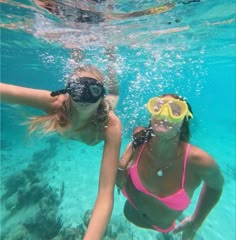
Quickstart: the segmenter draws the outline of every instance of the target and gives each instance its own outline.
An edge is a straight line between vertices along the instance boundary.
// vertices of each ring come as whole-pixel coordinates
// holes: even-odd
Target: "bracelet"
[[[118,167],[118,170],[123,171],[127,170],[125,169]]]

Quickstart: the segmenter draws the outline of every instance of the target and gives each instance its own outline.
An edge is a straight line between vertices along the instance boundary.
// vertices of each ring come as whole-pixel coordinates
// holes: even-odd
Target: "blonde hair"
[[[70,76],[70,77],[77,76],[78,74],[79,78],[81,74],[84,73],[89,73],[97,80],[101,83],[104,84],[104,76],[96,67],[89,65],[85,65],[83,66],[77,67],[74,71]]]
[[[38,130],[46,134],[52,132],[64,132],[62,131],[71,126],[71,116],[72,102],[70,97],[63,102],[62,106],[56,109],[55,113],[50,114],[42,116],[31,117],[28,122],[29,126],[29,132],[32,133]],[[107,101],[103,98],[97,109],[97,114],[96,125],[98,129],[102,130],[107,122],[108,118],[108,113],[111,109],[111,108]],[[89,65],[82,66],[76,68],[70,77],[77,75],[79,75],[84,72],[90,73],[97,80],[102,83],[104,82],[104,77],[102,73],[98,69],[94,67]]]

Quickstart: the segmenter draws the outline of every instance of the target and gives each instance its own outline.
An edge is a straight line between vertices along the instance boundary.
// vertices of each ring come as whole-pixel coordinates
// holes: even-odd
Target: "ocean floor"
[[[16,131],[12,129],[7,133],[3,131],[1,137],[1,235],[3,240],[26,239],[27,234],[32,234],[32,240],[48,239],[71,239],[67,236],[81,236],[85,230],[88,219],[96,197],[98,177],[103,144],[92,147],[74,141],[64,140],[54,135],[41,138],[34,136],[30,138],[26,137],[25,131]],[[195,240],[221,240],[225,239],[230,240],[236,239],[235,227],[236,223],[236,213],[235,208],[236,204],[235,163],[229,162],[235,155],[234,147],[235,141],[232,134],[223,129],[218,128],[217,132],[204,131],[200,134],[194,133],[193,144],[200,142],[211,155],[216,156],[225,178],[225,185],[223,194],[219,202],[207,219],[197,235]],[[113,213],[104,239],[132,240],[175,239],[180,239],[180,235],[172,236],[164,236],[154,231],[138,228],[127,221],[123,215],[124,197],[115,190],[115,201]],[[191,215],[195,208],[200,189],[195,194],[189,208],[185,211],[184,216]],[[124,137],[122,149],[124,149],[129,140]],[[214,145],[208,144],[214,138]],[[222,154],[222,144],[224,144],[224,150]],[[15,136],[10,138],[5,136]]]

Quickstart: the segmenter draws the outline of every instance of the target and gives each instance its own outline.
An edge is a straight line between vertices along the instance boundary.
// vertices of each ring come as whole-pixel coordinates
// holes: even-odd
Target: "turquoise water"
[[[219,202],[203,224],[196,239],[232,240],[236,238],[235,225],[236,207],[236,182],[235,97],[236,55],[235,40],[236,34],[234,1],[205,1],[198,3],[181,4],[179,0],[174,8],[160,15],[108,22],[96,25],[82,24],[74,28],[70,26],[64,27],[61,22],[45,12],[41,13],[25,7],[34,5],[29,1],[10,1],[1,5],[2,16],[1,41],[1,81],[28,87],[52,90],[62,87],[66,75],[78,64],[71,57],[72,50],[68,48],[69,44],[84,51],[84,63],[91,63],[106,72],[107,59],[103,52],[106,45],[116,45],[117,57],[116,67],[120,88],[120,100],[116,112],[123,124],[123,134],[122,151],[130,139],[130,135],[134,126],[147,125],[148,117],[144,105],[150,97],[169,92],[175,92],[186,97],[192,106],[194,114],[191,129],[192,135],[191,142],[210,153],[220,166],[225,178],[224,192]],[[1,104],[1,196],[5,195],[4,182],[11,176],[19,180],[19,174],[30,166],[39,179],[50,187],[51,191],[61,197],[60,203],[54,207],[64,226],[76,227],[81,224],[85,211],[92,208],[96,196],[98,176],[103,143],[91,148],[81,143],[62,139],[55,135],[42,137],[38,136],[29,137],[24,123],[26,116],[40,113],[33,109]],[[116,192],[114,209],[110,222],[110,239],[165,239],[154,231],[137,228],[125,220],[122,210],[125,199]],[[14,209],[14,196],[9,201],[7,210],[3,197],[1,207],[1,235],[18,230],[21,223],[35,215],[36,202],[27,202],[19,209]],[[154,1],[138,1],[135,5],[133,1],[117,1],[112,11],[123,12],[154,6]],[[186,216],[194,212],[199,190],[194,196],[191,206],[185,212]],[[36,232],[42,227],[38,221],[34,224],[27,224]],[[109,9],[107,4],[96,6],[100,9]],[[54,32],[57,39],[46,34]],[[160,6],[167,1],[158,1]],[[69,34],[68,29],[76,29]],[[177,17],[181,22],[176,22]],[[175,239],[180,239],[178,235]]]

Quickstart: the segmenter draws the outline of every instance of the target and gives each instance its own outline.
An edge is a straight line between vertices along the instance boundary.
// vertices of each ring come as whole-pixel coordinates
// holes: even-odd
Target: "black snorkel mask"
[[[67,84],[65,89],[63,89],[51,92],[51,96],[54,97],[59,95],[62,94],[68,93],[72,98],[75,102],[84,103],[93,103],[97,102],[100,98],[105,96],[106,91],[105,90],[104,85],[97,81],[96,79],[87,77],[83,77],[73,80],[72,79],[68,80]]]

